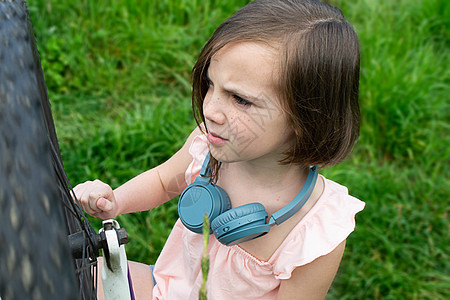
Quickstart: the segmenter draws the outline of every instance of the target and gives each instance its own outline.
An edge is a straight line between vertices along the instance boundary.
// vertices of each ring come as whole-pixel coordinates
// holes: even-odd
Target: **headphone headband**
[[[273,214],[272,215],[269,221],[270,226],[278,225],[282,223],[291,217],[300,210],[309,198],[311,194],[314,189],[317,179],[318,175],[318,166],[313,166],[309,171],[308,176],[303,187],[294,199],[284,207]]]
[[[200,171],[200,176],[205,177],[210,177],[211,175],[211,170],[209,166],[210,157],[210,153],[209,151],[203,163],[202,167]]]

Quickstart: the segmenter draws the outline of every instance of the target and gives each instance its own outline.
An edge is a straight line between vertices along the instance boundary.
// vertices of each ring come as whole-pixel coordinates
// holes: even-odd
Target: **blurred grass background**
[[[343,164],[323,171],[324,175],[348,187],[351,193],[367,203],[366,209],[357,216],[357,230],[349,237],[347,249],[338,275],[329,294],[328,299],[450,299],[450,276],[448,207],[449,203],[449,110],[449,38],[450,6],[448,0],[365,0],[343,1],[328,1],[339,7],[354,26],[360,38],[362,58],[360,101],[363,119],[360,138],[351,157]],[[190,71],[203,45],[220,22],[249,1],[149,0],[145,1],[129,0],[99,1],[77,0],[29,0],[28,5],[38,44],[66,171],[73,185],[97,178],[116,187],[130,178],[164,161],[178,149],[195,125],[190,108]],[[118,217],[120,224],[126,228],[131,240],[127,248],[128,259],[154,264],[177,217],[176,199],[152,211]],[[93,220],[94,226],[98,228],[100,222]]]

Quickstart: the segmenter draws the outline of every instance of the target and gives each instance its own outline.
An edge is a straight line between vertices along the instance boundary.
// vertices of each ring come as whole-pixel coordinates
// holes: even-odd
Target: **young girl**
[[[337,271],[344,251],[346,238],[355,228],[354,215],[364,208],[364,203],[349,195],[346,188],[321,176],[311,182],[312,166],[331,166],[343,160],[350,153],[359,131],[358,87],[359,83],[359,55],[357,35],[338,9],[314,0],[258,0],[248,4],[220,25],[203,49],[193,71],[193,107],[198,126],[191,134],[182,148],[163,164],[141,174],[113,191],[109,186],[97,180],[79,185],[74,189],[86,212],[103,220],[121,214],[151,209],[181,194],[198,176],[208,154],[210,181],[225,190],[232,209],[251,203],[260,203],[267,216],[262,219],[266,234],[247,240],[238,238],[235,243],[222,243],[212,233],[208,249],[210,264],[207,286],[208,299],[324,299]],[[189,229],[178,219],[151,273],[148,265],[130,264],[135,290],[145,298],[162,299],[198,299],[202,278],[200,263],[203,251],[202,235]],[[287,208],[290,212],[285,220],[266,225],[274,213]],[[302,204],[295,209],[290,206],[304,190],[310,188]]]

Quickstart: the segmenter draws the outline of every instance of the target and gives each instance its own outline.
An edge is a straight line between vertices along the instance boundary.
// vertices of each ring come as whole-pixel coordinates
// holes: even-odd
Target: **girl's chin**
[[[209,149],[211,153],[212,156],[218,161],[222,163],[230,163],[236,161],[237,161],[237,155],[230,147],[218,146],[210,143],[209,145]]]

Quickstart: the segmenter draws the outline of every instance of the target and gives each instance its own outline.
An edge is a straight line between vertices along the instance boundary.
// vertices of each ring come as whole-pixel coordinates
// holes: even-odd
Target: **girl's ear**
[[[294,127],[292,131],[292,138],[295,139],[295,144],[297,144],[297,142],[301,140],[302,134],[301,129],[295,126]]]
[[[295,126],[292,130],[290,138],[291,142],[292,141],[290,149],[288,150],[288,154],[289,153],[287,158],[291,160],[291,162],[296,159],[294,158],[297,154],[299,150],[300,142],[302,138],[302,133],[300,128],[296,127]]]

